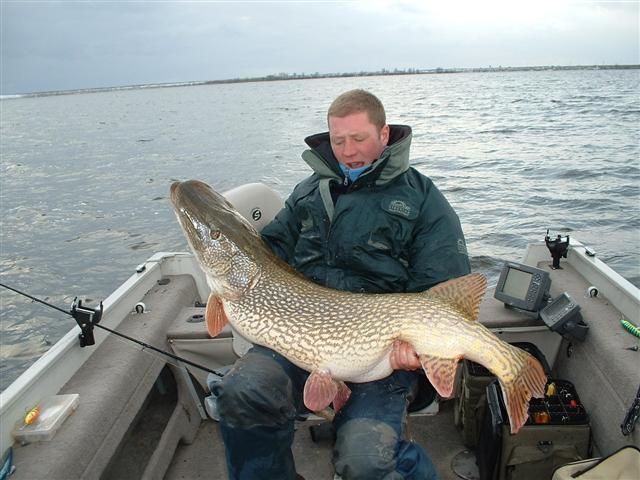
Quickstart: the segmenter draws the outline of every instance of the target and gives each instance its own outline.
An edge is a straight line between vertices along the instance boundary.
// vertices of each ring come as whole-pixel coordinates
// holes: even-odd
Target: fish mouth
[[[177,181],[171,184],[170,189],[170,200],[179,222],[183,228],[189,241],[195,250],[204,249],[206,233],[212,228],[216,228],[215,222],[209,214],[207,206],[211,207],[211,202],[206,202],[213,197],[213,190],[205,183],[198,180],[190,180],[186,181]]]
[[[171,184],[170,189],[170,199],[173,205],[174,203],[175,205],[175,198],[177,194],[176,192],[181,184],[181,182],[180,181],[176,181]]]
[[[171,184],[170,189],[170,200],[175,207],[178,207],[185,195],[184,191],[190,191],[197,194],[204,193],[204,192],[211,193],[211,188],[205,183],[198,180],[188,180],[186,181],[176,181]]]

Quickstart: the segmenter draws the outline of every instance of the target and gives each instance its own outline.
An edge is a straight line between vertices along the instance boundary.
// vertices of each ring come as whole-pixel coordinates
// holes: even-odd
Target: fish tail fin
[[[526,422],[528,418],[529,402],[531,397],[539,398],[544,396],[547,377],[540,362],[527,352],[516,347],[512,347],[517,351],[512,352],[518,357],[516,364],[520,366],[515,373],[515,375],[508,375],[498,376],[501,387],[504,402],[509,416],[511,433],[515,434]]]

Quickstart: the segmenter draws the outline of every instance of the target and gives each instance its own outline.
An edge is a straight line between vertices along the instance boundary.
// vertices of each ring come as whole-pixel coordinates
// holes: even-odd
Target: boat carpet
[[[409,435],[424,447],[434,462],[442,480],[460,480],[458,476],[451,470],[451,463],[455,455],[464,450],[461,434],[454,425],[453,414],[453,400],[440,403],[440,412],[434,416],[409,416]],[[171,465],[165,476],[165,480],[204,479],[214,479],[227,480],[227,476],[222,442],[217,422],[208,421],[203,423],[193,444],[189,445],[179,445]],[[317,442],[312,441],[309,429],[320,422],[311,420],[298,423],[293,448],[294,455],[298,472],[307,480],[333,480],[333,470],[331,459],[332,443],[324,440]]]

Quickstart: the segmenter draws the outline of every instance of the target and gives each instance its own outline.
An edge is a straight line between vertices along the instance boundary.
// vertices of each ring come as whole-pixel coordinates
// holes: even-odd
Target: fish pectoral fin
[[[344,388],[348,389],[344,383],[335,381],[327,370],[318,369],[311,372],[305,384],[303,394],[304,405],[310,410],[314,412],[320,411],[328,407],[338,396],[340,390],[342,390],[340,383],[344,384]]]
[[[205,314],[206,326],[208,334],[212,337],[216,337],[221,332],[225,325],[229,322],[225,312],[222,300],[212,293],[208,299]]]
[[[448,398],[453,395],[454,385],[459,358],[449,359],[451,358],[441,358],[423,354],[419,355],[420,361],[428,379],[441,397]]]

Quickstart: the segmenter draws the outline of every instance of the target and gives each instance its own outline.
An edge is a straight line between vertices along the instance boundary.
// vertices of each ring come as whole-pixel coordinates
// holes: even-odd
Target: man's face
[[[370,164],[379,158],[389,140],[389,126],[385,125],[381,130],[371,123],[366,112],[360,112],[341,117],[330,116],[328,120],[331,146],[335,156],[340,163],[351,169],[359,168]]]

